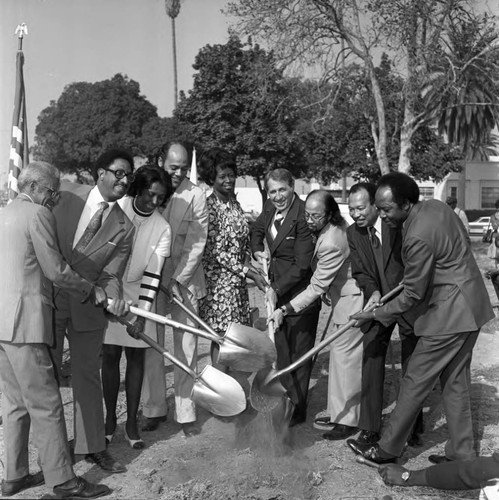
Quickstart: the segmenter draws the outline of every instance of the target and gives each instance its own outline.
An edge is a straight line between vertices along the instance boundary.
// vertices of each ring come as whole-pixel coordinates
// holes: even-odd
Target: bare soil
[[[283,435],[282,430],[274,428],[268,415],[259,413],[228,419],[217,418],[200,408],[198,418],[202,426],[201,435],[186,439],[179,425],[173,421],[172,366],[166,368],[168,387],[166,396],[171,410],[167,421],[154,432],[142,433],[147,446],[144,450],[132,450],[124,438],[123,429],[125,414],[124,387],[119,391],[119,430],[108,450],[129,468],[125,474],[107,474],[76,456],[75,472],[91,481],[103,483],[113,489],[110,499],[217,500],[380,499],[388,500],[478,498],[479,491],[444,492],[422,487],[404,488],[386,486],[375,470],[355,462],[353,454],[343,441],[332,442],[322,439],[321,432],[312,427],[316,414],[324,410],[326,401],[328,354],[327,349],[320,354],[314,367],[307,422],[291,429],[288,436]],[[499,338],[497,334],[499,319],[494,319],[483,328],[474,352],[472,379],[472,403],[477,451],[481,455],[488,455],[498,448],[499,402],[497,396],[499,384]],[[428,467],[428,454],[441,453],[448,435],[438,386],[426,401],[424,445],[418,448],[408,448],[399,462],[413,469]],[[395,336],[387,360],[385,388],[386,399],[385,412],[387,417],[393,407],[400,378],[399,339]],[[65,386],[62,391],[70,438],[72,433],[72,418],[71,389]],[[480,267],[484,270],[491,267],[485,255],[486,245],[477,240],[472,244]],[[50,494],[49,488],[42,486],[18,494],[15,498],[39,498]],[[250,293],[252,305],[258,307],[262,319],[265,313],[261,294],[252,287]],[[209,362],[209,344],[201,339],[199,345],[201,369]],[[329,308],[322,311],[317,336],[321,336],[329,314]],[[35,449],[31,451],[32,472],[38,471]],[[493,305],[497,306],[497,299],[490,283],[486,281]],[[265,324],[261,318],[258,325]]]

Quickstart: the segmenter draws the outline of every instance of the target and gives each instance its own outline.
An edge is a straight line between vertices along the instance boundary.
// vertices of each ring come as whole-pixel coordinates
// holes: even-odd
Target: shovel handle
[[[172,302],[182,309],[186,314],[200,326],[212,335],[219,339],[220,339],[220,336],[204,321],[195,313],[190,309],[182,302],[176,298],[177,297],[172,296]],[[170,293],[165,286],[160,284],[160,289],[164,294],[170,295]]]
[[[275,380],[282,375],[292,372],[311,358],[317,353],[355,325],[356,320],[352,319],[309,351],[293,363],[285,368],[275,373],[264,383],[268,384]],[[400,284],[380,299],[380,303],[384,303],[400,292],[403,288],[403,284]],[[364,309],[363,312],[369,312],[376,308],[376,304],[372,304],[372,305]]]
[[[163,348],[160,344],[155,341],[143,332],[138,332],[136,335],[143,341],[149,345],[152,348],[161,354],[167,359],[194,378],[198,377],[193,370]],[[116,318],[120,323],[125,326],[132,326],[131,322],[123,318]]]
[[[268,333],[270,338],[273,343],[275,343],[275,326],[273,321],[268,323]],[[274,310],[272,304],[268,301],[266,296],[265,302],[267,318],[268,318],[273,314]],[[268,263],[267,259],[264,259],[263,262],[262,267],[263,265],[263,270],[268,282]]]

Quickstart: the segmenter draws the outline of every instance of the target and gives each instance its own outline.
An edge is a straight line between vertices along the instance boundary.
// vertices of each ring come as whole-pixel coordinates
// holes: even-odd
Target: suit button
[[[275,262],[277,260],[276,257],[274,257],[271,259]]]

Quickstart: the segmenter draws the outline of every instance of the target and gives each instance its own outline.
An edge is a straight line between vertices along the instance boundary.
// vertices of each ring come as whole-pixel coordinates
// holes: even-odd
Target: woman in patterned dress
[[[173,191],[170,177],[164,170],[154,166],[145,165],[136,171],[127,196],[118,201],[120,206],[135,226],[134,242],[123,278],[123,288],[124,298],[131,301],[142,309],[151,310],[159,285],[162,269],[166,258],[170,256],[171,232],[169,224],[159,212],[158,207],[165,205]],[[139,449],[145,446],[138,433],[137,416],[140,400],[144,366],[144,354],[148,344],[132,337],[138,331],[144,331],[155,339],[156,335],[155,323],[137,316],[132,327],[126,328],[118,322],[110,322],[105,333],[103,349],[102,378],[104,399],[106,408],[105,433],[107,443],[111,442],[117,423],[116,409],[120,383],[120,360],[124,349],[127,362],[125,380],[125,386],[127,406],[127,418],[125,426],[125,437],[132,448]]]
[[[223,335],[231,322],[250,325],[250,308],[246,278],[252,279],[261,290],[265,291],[267,283],[261,274],[251,264],[249,242],[249,226],[234,191],[237,174],[235,159],[227,152],[219,148],[212,148],[201,156],[198,163],[198,175],[213,191],[207,199],[209,214],[208,236],[203,259],[203,266],[205,273],[207,293],[200,303],[200,315],[218,334]]]

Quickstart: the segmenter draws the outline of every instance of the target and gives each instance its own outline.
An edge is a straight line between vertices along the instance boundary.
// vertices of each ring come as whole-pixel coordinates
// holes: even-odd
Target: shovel
[[[246,397],[242,388],[238,382],[233,378],[210,365],[207,365],[200,374],[197,373],[163,348],[155,341],[145,334],[141,332],[136,335],[151,347],[157,351],[174,364],[184,371],[194,379],[193,388],[190,397],[195,403],[204,408],[213,414],[220,416],[234,416],[242,412],[246,407]],[[119,318],[119,322],[127,326],[132,325],[129,321]]]
[[[204,321],[174,296],[172,301],[179,307],[199,325],[205,330],[201,330],[170,320],[159,315],[145,316],[154,321],[178,328],[213,341],[219,345],[219,350],[216,362],[240,371],[253,372],[269,366],[276,361],[277,357],[275,346],[266,333],[255,328],[236,323],[230,323],[224,335],[220,336]],[[134,308],[130,308],[131,313],[139,315]],[[165,293],[169,293],[162,285],[160,289]]]
[[[276,398],[282,396],[287,392],[279,380],[279,377],[291,372],[303,364],[352,327],[357,321],[352,319],[298,359],[287,367],[277,372],[273,367],[266,367],[259,371],[255,376],[252,383],[250,395],[250,400],[254,409],[261,412],[267,412],[274,402]],[[403,288],[403,284],[400,284],[379,300],[382,304],[400,292]],[[375,303],[364,310],[366,312],[371,311],[376,308]]]

